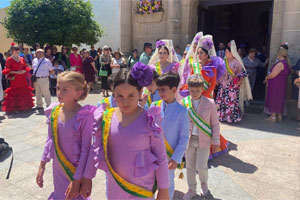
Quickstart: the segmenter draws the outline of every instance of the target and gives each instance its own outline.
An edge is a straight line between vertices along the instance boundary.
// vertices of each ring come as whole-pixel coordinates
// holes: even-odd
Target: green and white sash
[[[199,116],[195,110],[192,105],[191,96],[189,96],[183,99],[183,104],[188,110],[189,117],[194,123],[199,130],[206,135],[211,138],[212,138],[212,130],[210,125],[200,116]]]

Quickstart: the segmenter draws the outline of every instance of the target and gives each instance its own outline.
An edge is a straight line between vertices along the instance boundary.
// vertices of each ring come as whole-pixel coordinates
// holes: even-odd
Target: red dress
[[[29,110],[34,106],[33,99],[33,93],[32,95],[33,88],[29,87],[27,83],[26,77],[26,73],[22,74],[13,74],[9,75],[9,77],[14,76],[14,80],[10,80],[10,87],[5,90],[6,96],[5,95],[5,100],[3,103],[3,111],[7,112],[8,113],[16,111],[24,111]],[[12,57],[9,57],[6,62],[6,67],[3,71],[3,74],[6,75],[13,71],[22,71],[20,70],[30,71],[30,68],[28,68],[24,59],[24,58],[20,57],[20,61],[19,62],[15,61]]]

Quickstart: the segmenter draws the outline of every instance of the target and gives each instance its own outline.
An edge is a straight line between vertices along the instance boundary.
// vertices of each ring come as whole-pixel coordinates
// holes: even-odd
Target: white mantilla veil
[[[247,100],[252,100],[252,94],[249,79],[248,77],[245,77],[243,82],[240,87],[240,91],[239,104],[240,107],[242,112],[244,112],[244,101]],[[237,47],[235,41],[233,40],[231,40],[230,45],[231,52],[234,58],[240,63],[244,70],[245,71],[247,71],[244,65],[242,60],[237,51]]]
[[[194,64],[196,62],[200,62],[200,60],[198,56],[197,57],[197,52],[198,48],[202,47],[208,50],[208,54],[210,57],[215,56],[216,56],[216,52],[213,41],[213,36],[211,35],[206,35],[202,37],[201,38],[198,43],[195,54],[194,55],[194,62],[193,60]],[[212,45],[210,49],[206,48],[204,43],[207,41],[209,41]]]
[[[192,56],[195,57],[195,54],[197,54],[197,52],[198,51],[193,52],[193,45],[196,44],[197,44],[198,47],[198,45],[200,40],[203,36],[203,32],[198,32],[195,36],[191,44],[190,45],[189,49],[186,56],[186,59],[189,59],[191,55]],[[195,49],[197,50],[197,48]]]
[[[179,62],[179,61],[175,52],[174,46],[172,40],[162,39],[164,40],[159,40],[163,42],[164,42],[166,47],[167,47],[169,51],[169,55],[168,62],[172,63],[175,62]],[[148,64],[149,65],[155,65],[158,61],[159,63],[159,58],[158,49],[157,47]]]

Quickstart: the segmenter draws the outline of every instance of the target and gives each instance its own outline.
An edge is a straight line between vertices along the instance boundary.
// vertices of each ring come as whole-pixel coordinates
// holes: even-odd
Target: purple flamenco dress
[[[89,153],[92,139],[92,134],[93,128],[92,126],[94,118],[93,117],[94,106],[87,105],[82,107],[72,118],[65,122],[63,122],[58,118],[58,140],[59,146],[68,161],[72,163],[76,170],[73,176],[74,180],[78,180],[82,179],[83,173],[85,168]],[[69,179],[68,179],[59,162],[55,153],[54,144],[52,139],[50,119],[51,111],[55,106],[60,105],[57,103],[53,103],[45,110],[45,114],[48,118],[47,122],[48,126],[48,135],[41,161],[48,162],[53,158],[53,177],[54,191],[50,195],[48,199],[58,200],[66,198],[65,194],[66,190],[70,183]],[[81,196],[79,196],[75,199],[85,199]]]
[[[169,187],[168,172],[168,161],[164,144],[164,138],[160,128],[154,121],[155,116],[160,115],[155,109],[150,109],[141,113],[132,123],[125,127],[122,126],[113,112],[111,123],[110,134],[108,138],[108,158],[114,171],[127,181],[133,184],[148,190],[152,190],[156,180],[158,189],[166,189]],[[101,126],[103,110],[100,106],[94,113],[95,121],[94,135],[96,139],[90,152],[88,161],[84,176],[86,178],[94,178],[97,169],[101,169],[105,171],[107,176],[107,199],[152,199],[155,197],[149,198],[142,198],[132,195],[121,188],[113,177],[105,161],[103,146],[101,136]]]

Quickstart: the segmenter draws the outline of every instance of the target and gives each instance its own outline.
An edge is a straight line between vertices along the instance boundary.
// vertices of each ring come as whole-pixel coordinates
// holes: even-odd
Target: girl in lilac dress
[[[274,64],[270,70],[270,72],[266,77],[264,83],[267,83],[267,96],[265,102],[265,111],[269,113],[271,113],[271,115],[267,120],[274,122],[279,121],[277,122],[281,122],[282,118],[282,114],[284,111],[285,100],[286,96],[287,82],[288,75],[289,75],[291,71],[290,67],[290,63],[287,52],[285,49],[280,48],[278,51],[277,56],[278,61]]]
[[[43,176],[46,163],[53,159],[53,177],[54,191],[50,194],[49,199],[85,199],[81,196],[79,196],[80,184],[87,160],[92,138],[93,111],[95,107],[88,105],[81,107],[78,101],[86,98],[88,92],[87,85],[83,76],[76,72],[69,72],[59,73],[57,85],[57,95],[59,102],[51,104],[45,111],[45,115],[47,116],[48,130],[48,137],[45,146],[36,180],[39,187],[43,188]],[[65,195],[66,192],[68,196]]]
[[[93,135],[96,139],[90,152],[88,162],[84,174],[81,190],[81,194],[86,197],[90,195],[91,187],[91,179],[96,175],[96,169],[101,169],[105,171],[107,175],[107,199],[153,199],[155,190],[158,189],[157,199],[168,199],[168,190],[169,186],[168,173],[168,161],[164,144],[164,138],[160,128],[154,120],[161,115],[156,108],[146,111],[137,104],[143,92],[143,88],[152,82],[153,71],[154,70],[138,61],[130,71],[122,69],[115,75],[114,84],[114,95],[118,107],[109,109],[105,111],[99,106],[94,113],[95,122]]]

